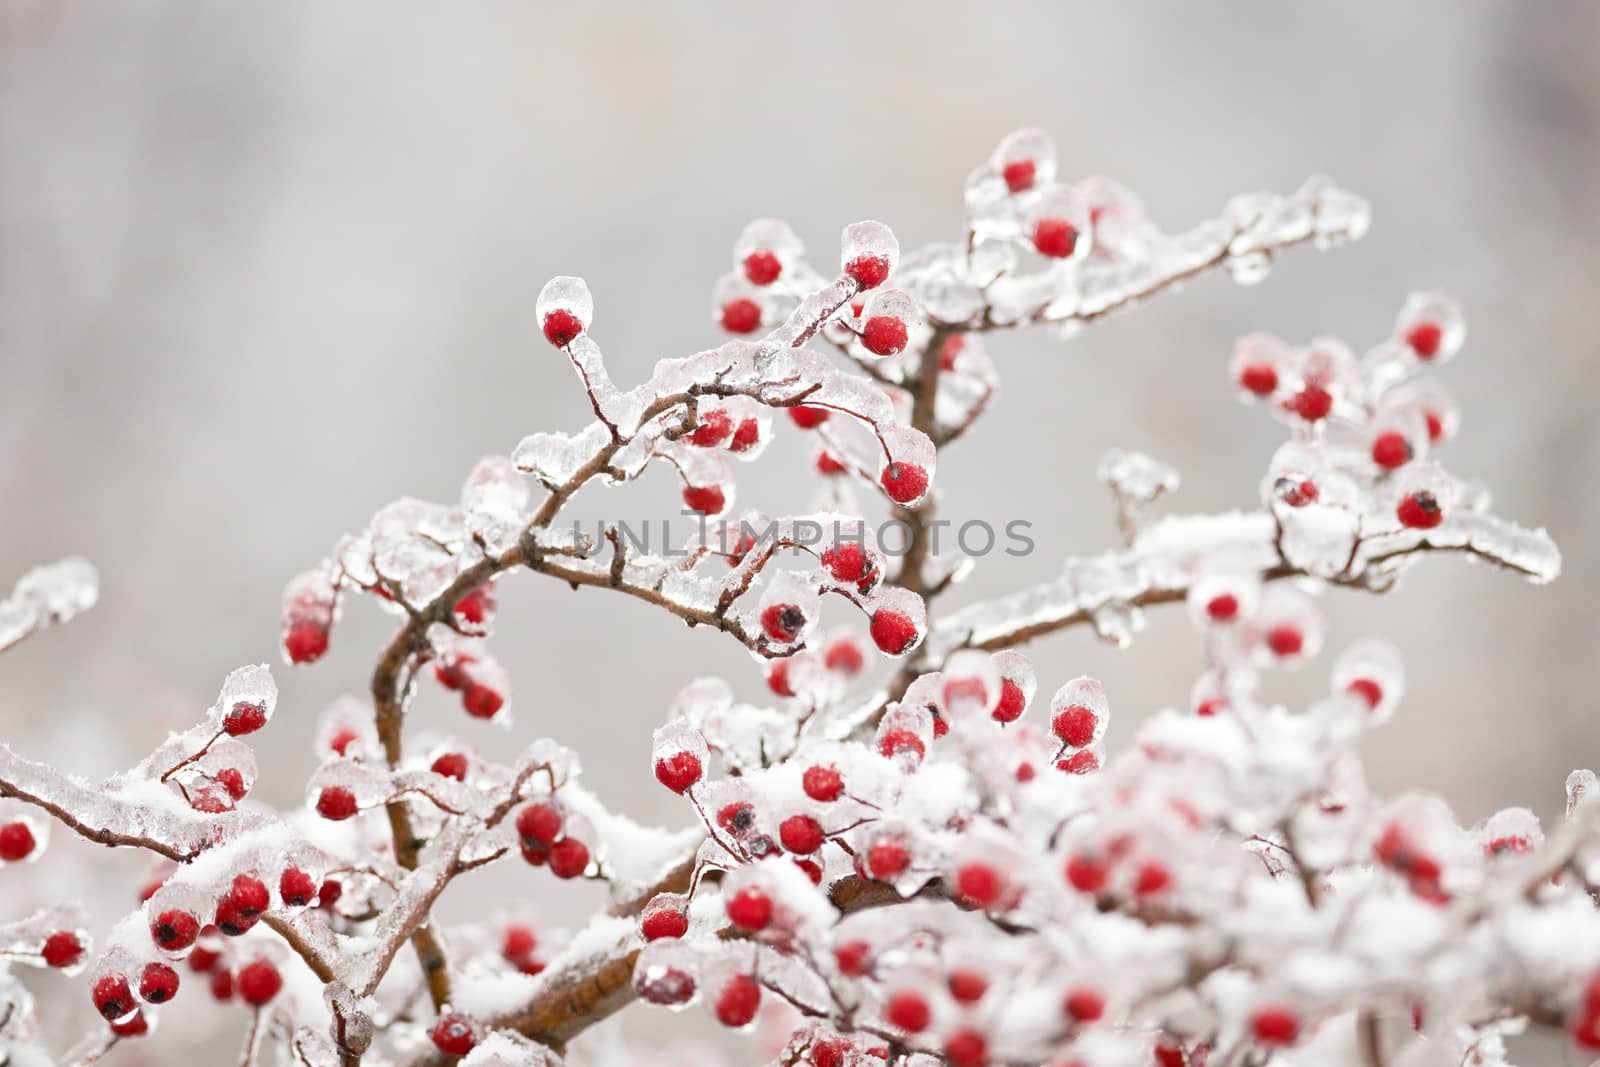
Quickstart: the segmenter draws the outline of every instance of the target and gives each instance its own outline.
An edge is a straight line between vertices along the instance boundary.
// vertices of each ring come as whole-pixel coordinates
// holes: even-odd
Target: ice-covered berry
[[[438,1050],[448,1056],[462,1057],[471,1052],[477,1043],[473,1023],[468,1017],[452,1012],[440,1015],[430,1033],[433,1043]]]
[[[245,1003],[258,1007],[270,1002],[282,988],[282,978],[277,968],[271,962],[258,959],[246,964],[238,970],[235,982],[238,994]]]
[[[176,995],[179,984],[179,976],[173,968],[161,963],[148,963],[140,973],[139,991],[140,997],[149,1003],[158,1004],[166,1002]]]

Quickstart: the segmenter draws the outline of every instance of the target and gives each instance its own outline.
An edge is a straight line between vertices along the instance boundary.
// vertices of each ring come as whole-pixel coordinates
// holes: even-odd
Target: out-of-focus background
[[[1488,482],[1504,515],[1549,528],[1568,553],[1566,574],[1549,589],[1446,558],[1413,572],[1399,597],[1328,596],[1330,645],[1381,633],[1406,653],[1412,695],[1369,750],[1377,786],[1439,790],[1466,821],[1513,803],[1556,814],[1566,771],[1599,762],[1594,674],[1600,497],[1584,472],[1600,468],[1595,298],[1600,227],[1600,8],[1583,2],[1125,5],[885,3],[832,6],[326,3],[104,5],[2,0],[0,36],[0,583],[63,553],[84,553],[103,571],[103,603],[88,616],[0,658],[0,739],[93,776],[127,765],[208,705],[229,668],[276,657],[282,584],[399,495],[453,500],[471,463],[537,429],[576,429],[588,412],[567,365],[536,336],[532,299],[552,274],[585,275],[598,301],[594,330],[620,383],[638,381],[658,359],[715,344],[708,292],[741,225],[760,214],[787,217],[826,266],[845,222],[879,217],[909,246],[959,234],[962,178],[1010,128],[1034,124],[1056,136],[1066,175],[1108,174],[1132,186],[1167,230],[1213,215],[1230,195],[1328,172],[1374,204],[1371,236],[1342,251],[1293,251],[1253,289],[1213,276],[1061,344],[1039,331],[993,338],[1004,390],[980,430],[940,460],[947,514],[1032,521],[1035,555],[987,558],[955,602],[1054,576],[1063,557],[1109,546],[1115,527],[1092,468],[1108,445],[1145,449],[1182,467],[1181,509],[1249,506],[1280,428],[1235,403],[1224,369],[1232,339],[1254,329],[1376,342],[1412,288],[1443,287],[1467,306],[1469,345],[1441,377],[1465,407],[1465,430],[1445,462]],[[685,628],[643,604],[523,576],[504,581],[497,648],[515,675],[516,745],[548,733],[585,754],[587,781],[623,811],[683,823],[648,774],[649,733],[678,687],[700,673],[726,673],[757,699],[759,673],[731,641]],[[1201,653],[1180,611],[1166,612],[1124,653],[1075,630],[1033,648],[1045,688],[1087,671],[1112,692],[1119,738],[1148,710],[1185,699]],[[281,713],[261,739],[264,799],[297,803],[316,713],[341,692],[360,692],[389,621],[358,603],[315,670],[280,671]],[[578,918],[594,894],[521,870],[457,887],[446,914],[482,912],[505,891],[536,901],[552,925]],[[787,431],[741,497],[772,512],[810,497],[805,441]],[[583,501],[589,517],[672,513],[673,483],[659,471],[639,485]],[[133,901],[142,861],[116,857],[95,885],[102,927]],[[428,691],[414,718],[486,746],[507,742]],[[52,974],[33,983],[47,996],[76,997],[58,1030],[93,1025],[81,990]],[[171,1032],[117,1062],[168,1062],[186,1035]],[[11,914],[41,890],[1,871],[0,899]],[[1307,695],[1325,683],[1326,658],[1280,688]],[[648,1035],[662,1017],[639,1011],[627,1026]]]

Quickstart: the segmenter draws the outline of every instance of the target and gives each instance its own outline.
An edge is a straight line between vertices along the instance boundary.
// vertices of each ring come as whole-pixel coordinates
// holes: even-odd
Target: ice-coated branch
[[[34,568],[19,579],[9,596],[0,600],[0,653],[48,627],[64,623],[94,606],[98,598],[98,573],[88,561],[78,557],[68,557],[54,563]]]

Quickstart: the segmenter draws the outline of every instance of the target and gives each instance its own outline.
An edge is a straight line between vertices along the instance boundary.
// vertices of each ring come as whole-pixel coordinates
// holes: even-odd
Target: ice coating
[[[69,557],[54,563],[33,568],[19,579],[9,596],[0,601],[0,652],[12,646],[30,634],[46,627],[63,623],[94,606],[98,598],[99,582],[97,570],[88,561],[78,557]]]

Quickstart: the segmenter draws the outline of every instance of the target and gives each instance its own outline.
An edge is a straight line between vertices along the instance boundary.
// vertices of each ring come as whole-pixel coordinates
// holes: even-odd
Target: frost
[[[9,596],[0,601],[0,651],[12,646],[30,634],[46,627],[64,623],[94,606],[99,594],[99,575],[91,563],[79,557],[68,557],[52,564],[36,567],[20,577]]]

